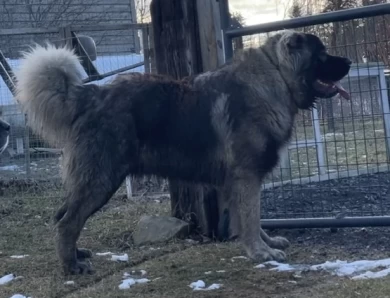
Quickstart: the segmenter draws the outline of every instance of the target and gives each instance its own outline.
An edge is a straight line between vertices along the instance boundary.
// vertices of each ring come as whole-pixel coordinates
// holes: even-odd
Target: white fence
[[[351,104],[356,104],[353,99],[365,92],[377,93],[377,96],[371,96],[371,100],[378,100],[380,112],[372,117],[380,117],[383,122],[384,137],[382,138],[386,147],[386,160],[368,165],[365,169],[359,168],[355,170],[339,171],[336,173],[331,173],[326,157],[324,145],[325,135],[321,133],[320,117],[318,109],[313,109],[311,119],[312,123],[311,128],[313,131],[313,137],[294,141],[290,143],[287,150],[283,153],[279,168],[274,173],[282,172],[279,181],[274,181],[265,185],[265,188],[268,188],[288,183],[304,183],[354,176],[365,173],[380,172],[388,169],[387,162],[390,158],[390,114],[388,92],[388,88],[385,76],[386,69],[383,63],[372,63],[353,64],[350,71],[349,75],[342,80],[343,86],[348,90],[353,85],[358,85],[360,89],[355,92],[349,90],[351,94]],[[307,175],[307,177],[292,178],[291,171],[291,158],[290,154],[291,150],[298,150],[301,148],[306,149],[311,148],[315,149],[317,173],[316,175]],[[360,86],[366,84],[367,78],[369,79],[366,88]],[[377,87],[371,81],[377,81]]]

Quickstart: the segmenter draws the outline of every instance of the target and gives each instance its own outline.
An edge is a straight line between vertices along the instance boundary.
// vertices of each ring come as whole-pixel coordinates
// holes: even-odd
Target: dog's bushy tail
[[[72,121],[76,116],[77,110],[75,109],[77,97],[76,95],[82,84],[81,66],[78,58],[71,49],[63,48],[56,48],[52,45],[48,44],[44,46],[35,45],[30,51],[24,53],[19,68],[15,71],[16,85],[16,100],[21,104],[23,111],[27,114],[28,122],[34,132],[39,134],[46,140],[55,144],[62,141],[66,141],[67,137],[71,131]]]

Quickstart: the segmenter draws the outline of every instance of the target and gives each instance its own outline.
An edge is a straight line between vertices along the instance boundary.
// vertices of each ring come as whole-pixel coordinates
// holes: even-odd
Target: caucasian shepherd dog
[[[78,57],[69,49],[50,46],[37,46],[24,55],[19,69],[16,73],[17,85],[16,99],[23,107],[28,116],[30,126],[47,141],[64,144],[63,173],[66,198],[55,217],[57,230],[56,248],[65,273],[73,274],[90,272],[90,266],[82,260],[90,256],[90,251],[77,248],[76,243],[84,224],[89,217],[107,203],[128,174],[139,175],[154,175],[188,182],[212,185],[220,189],[227,200],[234,200],[241,228],[240,238],[248,256],[256,262],[270,260],[284,261],[285,253],[280,250],[288,246],[289,242],[281,237],[271,238],[260,228],[260,192],[262,181],[278,162],[279,151],[289,141],[298,109],[310,109],[318,98],[330,98],[338,93],[345,98],[350,98],[339,82],[349,72],[351,61],[345,58],[329,55],[320,39],[314,35],[287,31],[270,37],[262,47],[247,50],[219,69],[181,80],[171,79],[165,76],[146,74],[122,74],[110,83],[103,86],[91,84],[83,85]]]

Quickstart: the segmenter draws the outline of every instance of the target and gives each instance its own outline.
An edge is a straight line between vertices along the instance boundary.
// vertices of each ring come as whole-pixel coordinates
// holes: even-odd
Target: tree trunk
[[[151,14],[154,39],[156,67],[158,73],[169,75],[177,79],[196,74],[218,66],[222,61],[222,41],[220,37],[219,16],[215,9],[218,2],[207,0],[153,0],[151,4]],[[226,224],[220,221],[227,218],[220,215],[226,213],[218,193],[215,189],[198,185],[187,184],[170,179],[169,182],[172,216],[191,222],[193,228],[202,234],[211,237],[221,237],[218,227],[226,229]],[[199,25],[197,10],[201,11]],[[213,16],[212,21],[206,21]],[[210,18],[206,17],[209,13]],[[214,22],[213,24],[206,22]]]

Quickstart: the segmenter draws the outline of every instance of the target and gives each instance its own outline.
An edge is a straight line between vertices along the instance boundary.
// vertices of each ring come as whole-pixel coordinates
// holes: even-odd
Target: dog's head
[[[10,125],[6,122],[0,119],[0,154],[5,150],[8,144],[9,138]]]
[[[271,41],[276,49],[275,55],[282,72],[287,72],[287,77],[292,78],[299,85],[298,88],[302,94],[296,100],[299,108],[303,109],[310,108],[318,98],[330,98],[339,93],[344,99],[349,99],[349,93],[340,85],[340,80],[347,75],[350,69],[351,61],[347,58],[329,55],[322,41],[316,35],[295,32],[291,31],[287,31],[272,38]]]

